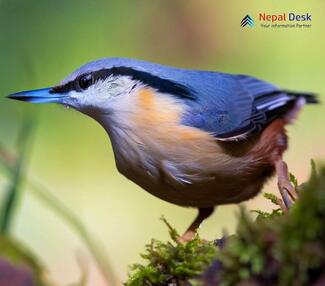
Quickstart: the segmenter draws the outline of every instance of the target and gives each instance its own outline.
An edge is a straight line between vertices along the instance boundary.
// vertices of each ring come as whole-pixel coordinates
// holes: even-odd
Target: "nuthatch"
[[[36,103],[59,103],[73,108],[95,119],[104,127],[111,139],[117,167],[121,173],[150,193],[164,200],[182,206],[199,208],[199,214],[183,236],[182,240],[189,240],[204,219],[211,215],[216,205],[235,203],[250,199],[260,192],[265,182],[276,172],[280,190],[286,204],[295,197],[294,189],[289,181],[286,164],[282,160],[282,155],[287,147],[287,138],[285,132],[285,125],[291,122],[305,103],[318,103],[315,94],[285,91],[267,82],[245,75],[236,75],[214,72],[182,69],[136,60],[120,58],[109,58],[91,62],[81,67],[66,78],[58,86],[12,94],[8,98]]]

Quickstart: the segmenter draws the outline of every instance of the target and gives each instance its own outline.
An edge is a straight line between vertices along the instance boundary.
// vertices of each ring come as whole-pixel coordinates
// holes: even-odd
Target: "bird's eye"
[[[78,87],[80,90],[84,90],[86,89],[94,83],[93,75],[91,74],[87,74],[82,76],[78,79],[77,83]]]

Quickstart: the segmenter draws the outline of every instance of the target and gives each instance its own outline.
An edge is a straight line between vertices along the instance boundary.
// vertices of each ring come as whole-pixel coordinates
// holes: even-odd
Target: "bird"
[[[239,203],[255,197],[271,177],[276,174],[278,178],[278,185],[284,204],[288,208],[297,195],[289,179],[287,164],[283,161],[283,154],[287,148],[286,125],[294,121],[302,107],[309,103],[318,103],[318,97],[315,93],[290,91],[255,77],[211,71],[185,69],[128,58],[103,58],[83,65],[68,76],[60,83],[51,87],[14,93],[7,98],[34,103],[57,103],[74,109],[96,120],[106,131],[110,138],[118,171],[130,180],[151,194],[167,202],[181,206],[198,208],[198,215],[179,239],[185,242],[191,240],[195,235],[201,223],[213,213],[216,206]]]

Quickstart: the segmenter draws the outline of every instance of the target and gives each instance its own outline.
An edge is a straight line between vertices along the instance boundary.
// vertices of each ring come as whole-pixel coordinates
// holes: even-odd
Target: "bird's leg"
[[[214,207],[210,207],[206,208],[199,208],[198,211],[199,211],[197,216],[190,226],[178,240],[180,241],[178,242],[187,242],[191,240],[192,240],[196,233],[198,228],[199,228],[200,224],[214,212]]]
[[[298,194],[296,190],[290,181],[289,176],[287,164],[281,159],[282,160],[277,161],[276,164],[276,171],[278,179],[278,187],[285,206],[281,206],[281,207],[284,211],[288,210],[288,209],[292,203],[298,199]]]

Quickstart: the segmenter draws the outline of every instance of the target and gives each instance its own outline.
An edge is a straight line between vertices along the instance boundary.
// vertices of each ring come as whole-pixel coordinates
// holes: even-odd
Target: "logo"
[[[247,27],[252,28],[256,26],[257,29],[259,27],[265,29],[292,28],[300,29],[303,28],[312,28],[312,20],[313,18],[311,13],[281,12],[277,14],[272,14],[261,12],[254,16],[253,14],[254,18],[247,14],[241,21],[239,25],[243,28],[247,26]]]
[[[244,27],[248,25],[248,26],[252,28],[253,26],[254,28],[254,21],[252,17],[248,15],[247,15],[242,19],[241,23],[241,27]]]

